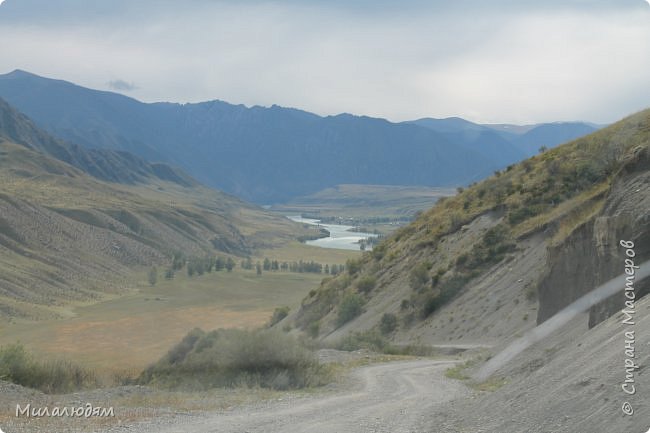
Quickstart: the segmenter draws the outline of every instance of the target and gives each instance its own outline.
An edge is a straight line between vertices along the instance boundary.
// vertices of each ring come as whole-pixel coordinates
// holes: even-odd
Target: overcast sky
[[[183,0],[98,1],[86,0],[6,0],[0,7],[0,74],[20,69],[90,87],[123,93],[144,101],[194,102],[215,99],[250,105],[281,105],[299,108],[325,115],[345,112],[381,117],[396,121],[427,117],[459,116],[478,122],[529,123],[558,120],[585,120],[604,124],[650,106],[650,6],[643,0],[546,0],[476,0],[391,2],[387,0],[314,1],[298,0]]]

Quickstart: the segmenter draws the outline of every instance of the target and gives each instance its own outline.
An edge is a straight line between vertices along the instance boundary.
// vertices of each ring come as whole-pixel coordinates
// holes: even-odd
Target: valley
[[[0,0],[0,305],[0,433],[236,432],[599,433],[647,431],[650,414],[650,268],[650,127],[648,50],[650,7],[643,0],[400,2],[175,2]],[[57,406],[84,409],[83,416],[40,411]],[[115,407],[114,417],[91,411],[89,405]]]

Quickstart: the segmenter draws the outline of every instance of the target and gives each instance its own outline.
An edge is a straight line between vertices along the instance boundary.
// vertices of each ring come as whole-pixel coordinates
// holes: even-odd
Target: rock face
[[[625,249],[620,244],[621,240],[634,242],[635,263],[639,264],[650,259],[650,154],[647,147],[637,151],[626,163],[617,175],[607,196],[602,210],[573,232],[561,245],[548,248],[548,272],[538,287],[540,304],[537,322],[542,323],[567,305],[606,281],[623,273],[625,269]],[[622,286],[620,293],[593,307],[590,312],[589,326],[593,327],[623,308],[625,297]],[[650,292],[650,280],[646,279],[635,283],[635,290],[637,298]]]

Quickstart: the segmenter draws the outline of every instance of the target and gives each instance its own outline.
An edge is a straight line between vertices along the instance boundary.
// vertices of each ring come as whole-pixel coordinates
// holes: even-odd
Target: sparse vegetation
[[[234,329],[213,331],[208,333],[196,328],[188,334],[162,358],[156,363],[147,368],[138,379],[139,383],[179,389],[206,389],[216,387],[231,387],[242,386],[281,389],[300,388],[324,384],[329,380],[327,368],[319,364],[314,355],[295,339],[281,332],[268,330],[247,331]]]

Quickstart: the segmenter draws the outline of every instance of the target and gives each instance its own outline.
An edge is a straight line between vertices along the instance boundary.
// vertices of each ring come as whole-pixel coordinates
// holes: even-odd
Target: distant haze
[[[118,91],[145,101],[191,102],[216,99],[249,105],[279,105],[297,107],[325,115],[346,112],[382,117],[397,121],[428,117],[460,116],[483,123],[533,123],[560,120],[586,120],[606,124],[650,105],[650,8],[644,0],[495,1],[461,0],[455,2],[412,0],[399,3],[363,0],[351,1],[244,0],[240,1],[207,0],[169,1],[5,0],[0,7],[0,74],[18,68],[100,89]]]

